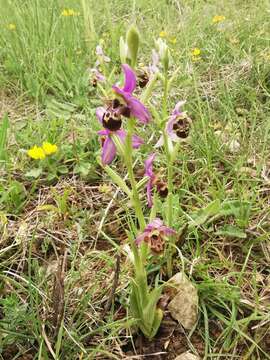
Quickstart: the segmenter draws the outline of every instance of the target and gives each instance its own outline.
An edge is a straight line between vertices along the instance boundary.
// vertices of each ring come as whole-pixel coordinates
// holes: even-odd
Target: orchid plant
[[[136,78],[136,68],[139,43],[139,35],[136,27],[132,26],[127,32],[126,39],[120,38],[120,55],[124,80],[123,86],[114,83],[109,90],[105,89],[113,75],[111,74],[107,79],[103,71],[104,65],[108,59],[100,48],[97,49],[98,62],[94,71],[99,90],[110,99],[95,111],[102,129],[98,131],[101,147],[101,164],[112,179],[128,196],[132,203],[136,220],[128,231],[128,236],[133,255],[134,275],[131,281],[130,308],[132,316],[136,319],[139,327],[146,337],[151,338],[156,334],[163,317],[163,312],[158,306],[163,287],[158,276],[153,289],[148,283],[146,263],[156,256],[164,256],[167,262],[167,275],[172,276],[172,260],[177,232],[173,227],[173,163],[176,158],[180,142],[188,136],[191,121],[186,113],[182,111],[183,102],[178,102],[171,114],[167,114],[168,94],[173,77],[169,79],[169,50],[165,42],[161,39],[156,41],[156,49],[152,51],[152,63],[144,75],[142,80]],[[138,182],[135,177],[133,169],[134,156],[136,150],[144,144],[144,140],[136,134],[138,128],[144,126],[147,133],[147,126],[150,122],[154,123],[162,134],[157,143],[153,146],[154,151],[145,160],[145,168],[144,177]],[[149,109],[151,95],[156,83],[160,78],[163,83],[163,99],[160,114],[155,110],[153,118]],[[166,182],[154,169],[154,165],[160,146],[163,146],[168,166]],[[129,186],[118,173],[109,166],[113,161],[119,155],[126,167],[129,181]],[[163,220],[156,216],[156,197],[166,199],[166,213]],[[137,84],[143,84],[145,88],[139,99],[137,95]],[[144,205],[145,194],[147,207],[151,209],[149,216]]]

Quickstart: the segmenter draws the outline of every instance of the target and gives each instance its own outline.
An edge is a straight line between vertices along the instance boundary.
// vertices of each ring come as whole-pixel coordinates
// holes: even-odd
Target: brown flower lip
[[[109,102],[109,106],[108,107],[104,113],[102,120],[102,124],[104,128],[112,131],[116,131],[120,129],[122,125],[122,116],[129,117],[130,117],[130,109],[126,106],[120,103],[120,101],[116,98]]]
[[[159,179],[159,176],[157,175],[154,180],[153,183],[154,186],[156,186],[157,191],[159,195],[163,198],[166,198],[168,194],[168,190],[167,183]]]
[[[145,238],[145,242],[148,243],[149,246],[154,255],[159,255],[164,252],[165,243],[164,239],[161,233],[157,231],[154,231]]]
[[[112,131],[116,131],[120,129],[122,124],[121,116],[122,115],[112,109],[108,108],[105,112],[102,119],[102,124],[104,127],[104,128]]]
[[[121,104],[119,100],[119,99],[116,98],[111,101],[111,105],[112,109],[116,109],[119,108],[119,107]]]
[[[155,218],[147,225],[142,233],[138,235],[135,241],[138,246],[143,242],[146,242],[150,248],[153,253],[158,255],[164,251],[165,245],[165,241],[167,236],[175,235],[176,231],[173,229],[166,226],[160,218]]]
[[[118,109],[117,110],[119,114],[125,117],[130,117],[130,111],[129,107],[126,106],[119,101],[120,100],[116,98],[112,100],[111,105],[112,109],[114,110]]]
[[[188,137],[191,124],[192,121],[191,120],[188,116],[184,115],[185,116],[180,116],[177,120],[173,125],[173,130],[178,137],[182,139],[186,139]]]
[[[125,117],[129,118],[131,114],[130,111],[130,109],[126,106],[121,106],[120,110],[119,110],[122,116],[123,115]]]
[[[142,70],[138,73],[137,77],[138,79],[138,84],[140,88],[144,88],[147,84],[149,81],[149,76],[146,71]]]
[[[157,182],[156,187],[157,187],[157,191],[162,198],[166,198],[168,194],[168,188],[166,183],[162,181],[158,181],[160,182]]]
[[[191,119],[190,118],[185,116],[186,117],[179,117],[179,119],[173,125],[173,129],[177,136],[180,138],[184,139],[188,137],[191,123]]]

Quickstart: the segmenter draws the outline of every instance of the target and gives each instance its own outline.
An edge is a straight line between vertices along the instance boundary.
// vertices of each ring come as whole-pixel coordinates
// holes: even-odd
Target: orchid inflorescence
[[[164,258],[167,262],[167,272],[170,276],[172,272],[172,259],[177,231],[173,227],[173,163],[176,157],[180,144],[188,138],[190,127],[192,123],[186,112],[182,110],[183,101],[178,102],[171,114],[167,114],[168,93],[170,85],[169,72],[170,56],[168,47],[165,41],[160,38],[155,43],[156,48],[152,52],[152,62],[147,69],[136,69],[139,40],[139,33],[133,25],[127,33],[126,40],[120,38],[120,54],[124,79],[124,83],[122,87],[117,84],[109,85],[109,80],[114,74],[105,75],[106,69],[104,65],[109,62],[109,58],[104,54],[102,47],[98,46],[96,51],[98,58],[96,66],[92,71],[95,75],[96,82],[103,95],[106,94],[109,100],[104,101],[104,104],[96,109],[96,115],[102,128],[98,133],[101,145],[101,164],[114,181],[130,198],[134,209],[136,221],[130,229],[128,233],[131,248],[133,252],[134,276],[131,280],[130,308],[132,314],[141,330],[147,337],[151,338],[156,334],[163,316],[162,311],[157,306],[163,287],[158,281],[153,289],[148,285],[146,263],[157,255]],[[133,169],[133,154],[135,149],[139,149],[145,142],[138,134],[142,125],[144,134],[150,122],[158,126],[161,135],[154,148],[156,152],[151,152],[144,161],[144,178],[137,182]],[[164,93],[160,118],[156,110],[153,117],[145,104],[149,102],[150,95],[158,79],[162,79],[164,86]],[[167,166],[167,181],[154,168],[160,147],[164,148]],[[109,166],[119,154],[128,171],[129,187],[122,177]],[[156,216],[158,198],[166,202],[164,220]],[[144,186],[147,204],[151,210],[150,219],[146,221],[143,201],[144,197],[139,193]],[[144,89],[143,102],[137,95],[137,84]],[[134,224],[138,222],[138,230]]]

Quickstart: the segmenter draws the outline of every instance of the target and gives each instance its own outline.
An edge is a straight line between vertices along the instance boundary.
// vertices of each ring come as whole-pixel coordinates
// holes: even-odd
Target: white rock
[[[169,279],[166,285],[165,290],[170,296],[171,299],[177,294],[179,290],[178,287],[182,285],[186,278],[185,274],[183,272],[179,272]]]
[[[240,142],[239,144],[238,140],[234,139],[230,141],[228,145],[229,147],[230,152],[233,153],[238,152],[240,149]]]
[[[178,321],[185,329],[191,329],[196,324],[198,316],[198,297],[197,290],[191,282],[187,278],[184,273],[179,273],[169,280],[174,286],[174,291],[175,293],[172,299],[168,305],[168,309],[172,317]]]
[[[200,358],[198,356],[194,355],[189,352],[186,352],[178,356],[176,356],[178,357],[174,359],[176,360],[200,360]]]

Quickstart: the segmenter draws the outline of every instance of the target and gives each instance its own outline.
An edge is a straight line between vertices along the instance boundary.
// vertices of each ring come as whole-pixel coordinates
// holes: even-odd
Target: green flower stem
[[[144,308],[147,304],[149,291],[147,280],[147,276],[143,261],[142,261],[141,257],[138,257],[139,261],[135,265],[135,280],[138,287],[138,289],[140,296],[141,302]]]
[[[167,171],[168,191],[166,213],[167,217],[166,219],[169,227],[173,226],[172,221],[173,223],[173,160],[170,152],[168,135],[164,127],[163,129],[163,135],[167,164]],[[168,72],[165,68],[164,81],[164,89],[162,106],[162,110],[163,120],[166,120],[168,115],[167,112],[167,101],[169,89],[170,84],[168,78]],[[170,278],[172,275],[172,255],[174,243],[172,235],[169,239],[168,246],[165,256],[167,260],[167,273]]]
[[[171,160],[171,158],[168,163],[168,226],[171,227],[173,226],[172,221],[173,223],[173,166]]]
[[[168,226],[171,227],[173,226],[172,221],[173,223],[173,166],[171,160],[168,163],[168,199],[167,212]],[[172,275],[172,252],[174,243],[173,240],[172,242],[173,238],[171,235],[170,240],[168,246],[167,254],[166,259],[167,257],[167,272],[169,277],[173,276]]]
[[[134,131],[135,123],[135,119],[129,119],[128,124],[128,128],[125,145],[122,143],[118,136],[114,135],[112,137],[118,151],[121,155],[126,165],[131,186],[131,191],[127,191],[125,183],[121,185],[121,179],[119,179],[117,175],[108,167],[106,170],[110,175],[114,182],[118,184],[122,189],[122,190],[128,194],[132,202],[135,212],[137,218],[139,222],[140,233],[141,231],[142,233],[146,226],[145,220],[142,209],[141,202],[139,198],[138,187],[138,183],[136,182],[133,170],[133,166],[132,151],[133,151],[132,144],[132,136]],[[146,258],[148,249],[147,244],[141,244],[141,252],[143,264]]]
[[[119,186],[128,194],[132,201],[135,211],[136,217],[138,218],[140,229],[140,231],[143,231],[146,225],[138,192],[137,187],[137,182],[136,182],[133,170],[132,151],[132,137],[135,125],[135,120],[131,118],[128,122],[128,130],[125,144],[124,146],[122,142],[117,135],[113,135],[112,137],[118,151],[121,155],[124,160],[127,167],[130,182],[131,186],[131,191],[127,188],[125,182],[121,183],[122,179],[119,179],[117,174],[116,174],[106,165],[106,170],[109,174],[114,182]],[[137,287],[140,300],[140,304],[137,305],[140,306],[142,304],[146,305],[148,297],[149,289],[148,290],[147,275],[144,266],[145,261],[147,253],[147,244],[143,244],[140,246],[141,252],[139,250],[132,236],[128,235],[129,240],[132,251],[134,257],[135,279],[136,287]]]
[[[135,119],[129,119],[127,127],[126,148],[125,156],[124,156],[128,172],[130,182],[132,190],[132,201],[137,219],[138,217],[140,231],[143,232],[146,226],[144,215],[142,209],[141,202],[139,198],[139,194],[137,188],[137,182],[136,182],[133,170],[132,151],[133,151],[132,144],[132,136],[134,131],[135,123]],[[147,275],[144,266],[144,262],[146,258],[147,252],[147,244],[141,244],[141,257],[136,246],[133,239],[130,239],[131,245],[132,250],[134,255],[135,271],[135,279],[139,289],[140,293],[141,301],[145,302],[147,299],[148,290]]]
[[[132,200],[136,216],[137,216],[139,223],[140,231],[143,231],[145,229],[146,225],[143,212],[142,209],[141,203],[139,198],[139,194],[137,188],[137,182],[136,182],[133,170],[132,151],[133,150],[132,145],[132,137],[134,130],[135,124],[135,120],[131,118],[128,122],[128,130],[126,140],[126,146],[125,159],[132,191]]]
[[[163,135],[165,151],[167,163],[167,174],[168,188],[167,205],[168,203],[167,210],[167,223],[170,228],[173,224],[172,223],[172,214],[172,205],[173,185],[173,167],[171,155],[169,150],[169,146],[168,137],[166,132],[164,128],[163,133]]]
[[[102,92],[103,96],[105,96],[107,99],[108,95],[107,92],[105,90],[102,86],[103,85],[100,85],[99,81],[97,84],[98,89]]]
[[[168,135],[164,128],[163,130],[163,135],[165,151],[167,160],[168,176],[168,199],[167,214],[167,218],[168,226],[171,227],[172,225],[172,195],[173,187],[173,168],[172,159],[169,148]],[[164,84],[163,105],[163,119],[165,120],[167,117],[167,101],[169,86],[168,79],[168,75],[167,71],[165,71],[164,80]]]
[[[166,118],[167,116],[167,104],[168,92],[169,88],[168,75],[167,71],[165,72],[164,81],[164,88],[163,99],[162,106],[163,114],[163,118]]]
[[[132,251],[134,257],[135,275],[135,279],[141,294],[146,300],[146,294],[148,294],[148,288],[146,270],[145,272],[144,264],[141,257],[140,256],[137,246],[134,241],[134,239],[129,236],[129,239]]]

